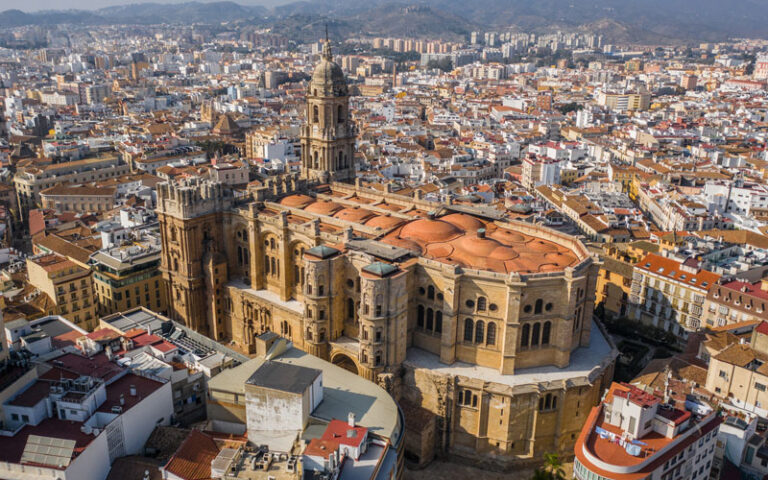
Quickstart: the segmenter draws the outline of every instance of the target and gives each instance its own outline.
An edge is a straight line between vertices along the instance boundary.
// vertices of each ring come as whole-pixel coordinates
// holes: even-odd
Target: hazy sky
[[[141,3],[180,3],[191,0],[0,0],[0,11],[12,9],[16,9],[28,12],[32,12],[40,10],[90,9],[96,9],[108,6]],[[269,7],[280,4],[289,3],[293,0],[233,0],[244,5],[264,5]],[[194,0],[201,2],[207,2],[213,0]]]

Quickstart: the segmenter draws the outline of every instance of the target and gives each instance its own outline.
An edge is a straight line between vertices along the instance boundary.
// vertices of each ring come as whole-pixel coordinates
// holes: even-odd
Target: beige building
[[[54,209],[62,212],[67,211],[90,212],[102,212],[110,210],[115,207],[116,199],[116,187],[110,187],[75,186],[61,185],[56,185],[39,192],[41,207],[48,209]]]
[[[701,269],[697,260],[691,257],[684,262],[651,253],[635,265],[631,290],[629,316],[634,319],[666,330],[683,339],[687,338],[688,334],[701,328],[705,301],[709,289],[719,281],[720,275]]]
[[[614,110],[625,112],[626,111],[646,111],[650,106],[650,101],[651,95],[648,93],[609,93],[603,92],[598,95],[598,104]]]
[[[75,184],[99,181],[123,176],[129,173],[129,168],[127,164],[122,163],[117,155],[104,156],[54,164],[25,166],[18,169],[15,174],[13,180],[18,200],[19,207],[23,213],[22,218],[26,217],[26,213],[29,209],[36,208],[40,202],[40,191],[59,185],[68,183]]]
[[[79,265],[57,254],[45,254],[28,258],[26,263],[29,283],[51,299],[52,307],[46,315],[59,315],[87,330],[91,330],[98,320],[96,313],[96,303],[93,297],[93,284],[90,270]]]
[[[101,250],[92,255],[90,261],[94,273],[93,277],[99,316],[128,310],[140,306],[165,314],[168,310],[167,297],[167,288],[160,269],[160,245],[147,240]]]
[[[533,225],[506,221],[501,213],[424,201],[418,191],[411,197],[338,181],[354,179],[353,155],[355,128],[349,119],[347,90],[344,79],[328,48],[309,85],[307,124],[302,135],[302,174],[271,178],[249,198],[237,200],[222,184],[198,179],[159,184],[157,210],[163,235],[162,270],[170,288],[169,307],[173,318],[220,341],[228,341],[253,354],[260,334],[271,331],[291,340],[296,347],[379,383],[397,399],[404,399],[435,416],[442,430],[422,433],[433,438],[436,449],[472,456],[480,454],[505,462],[534,458],[550,451],[569,452],[588,412],[599,400],[604,383],[611,379],[616,350],[592,321],[598,262],[576,238]],[[425,445],[417,438],[410,445]]]
[[[706,389],[734,405],[764,417],[768,416],[768,323],[763,322],[753,330],[750,343],[740,342],[735,342],[725,347],[718,353],[711,356],[707,374]]]

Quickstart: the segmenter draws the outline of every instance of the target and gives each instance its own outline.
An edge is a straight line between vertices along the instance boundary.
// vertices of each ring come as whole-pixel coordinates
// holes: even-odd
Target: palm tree
[[[553,453],[547,453],[544,457],[545,459],[544,464],[544,468],[546,472],[548,472],[553,480],[565,480],[566,478],[565,472],[562,467],[562,463],[560,460],[558,455]]]

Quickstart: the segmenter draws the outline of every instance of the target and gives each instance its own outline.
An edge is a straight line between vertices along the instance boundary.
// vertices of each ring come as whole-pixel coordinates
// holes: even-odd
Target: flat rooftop
[[[323,375],[323,400],[311,416],[328,421],[335,419],[346,419],[351,411],[355,413],[358,425],[368,428],[370,432],[388,438],[394,444],[402,433],[402,427],[399,416],[399,409],[393,398],[379,386],[342,368],[301,351],[293,346],[284,353],[271,361],[321,370]],[[244,394],[246,383],[253,373],[266,362],[263,358],[254,358],[234,368],[225,370],[208,380],[209,390],[229,391]]]
[[[564,368],[547,366],[521,369],[517,369],[513,375],[501,374],[497,369],[459,362],[448,365],[441,362],[439,356],[414,347],[408,349],[407,356],[405,363],[414,368],[428,369],[435,373],[450,376],[462,376],[494,383],[510,387],[520,387],[528,385],[566,381],[572,382],[581,378],[590,383],[618,354],[605,337],[599,328],[593,326],[590,337],[590,343],[588,347],[581,347],[571,353],[570,364]]]

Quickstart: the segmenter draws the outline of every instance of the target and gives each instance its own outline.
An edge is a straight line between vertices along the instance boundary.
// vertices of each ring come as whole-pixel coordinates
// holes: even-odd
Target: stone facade
[[[613,362],[594,364],[590,374],[579,381],[531,382],[513,388],[505,382],[534,367],[568,372],[574,354],[590,348],[597,263],[579,240],[538,226],[505,220],[496,213],[437,203],[340,182],[353,178],[352,153],[354,127],[349,122],[346,85],[341,85],[327,49],[308,94],[308,121],[301,151],[316,152],[303,157],[303,173],[273,178],[240,199],[219,184],[187,180],[158,187],[158,213],[163,234],[163,271],[169,284],[173,318],[221,341],[231,341],[243,350],[254,354],[258,335],[269,330],[291,340],[300,349],[342,366],[384,386],[393,395],[434,414],[437,421],[424,423],[438,429],[425,438],[434,439],[436,451],[477,452],[500,458],[531,458],[553,450],[568,452],[590,408],[598,403],[604,378],[611,379]],[[470,364],[498,376],[498,382],[457,375],[435,374],[408,360],[413,351],[446,365]],[[343,129],[322,138],[323,150],[311,127],[314,106],[320,111],[341,112]]]

